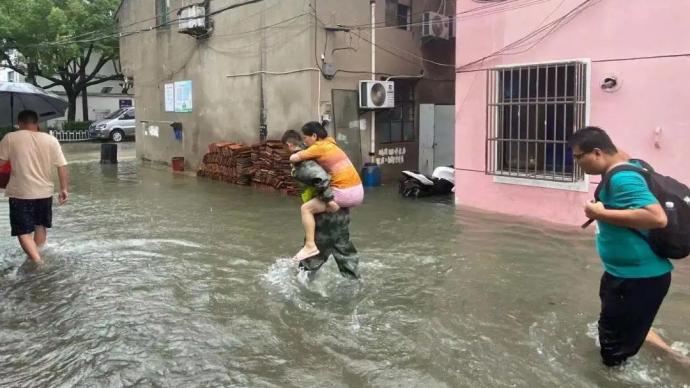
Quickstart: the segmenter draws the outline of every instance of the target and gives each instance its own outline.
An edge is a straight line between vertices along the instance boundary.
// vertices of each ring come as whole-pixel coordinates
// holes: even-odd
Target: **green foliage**
[[[118,28],[114,13],[121,0],[0,0],[0,60],[8,61],[8,67],[27,77],[29,81],[38,77],[48,79],[54,85],[61,85],[72,102],[89,86],[115,79],[120,79],[120,75],[101,77],[96,76],[105,64],[118,58],[119,50]],[[11,61],[10,52],[19,52],[19,57]],[[72,119],[74,106],[70,106]]]
[[[93,121],[74,121],[72,122],[65,122],[62,127],[62,130],[71,132],[74,131],[83,131],[88,130],[89,127],[92,122]]]
[[[21,53],[25,63],[36,63],[41,73],[47,75],[54,75],[71,62],[79,59],[91,48],[94,52],[107,57],[116,57],[118,52],[117,24],[113,14],[119,4],[119,0],[25,0],[17,1],[5,0],[0,2],[0,41],[4,50],[15,49]]]
[[[12,131],[12,129],[10,128],[0,128],[0,140],[8,133]]]

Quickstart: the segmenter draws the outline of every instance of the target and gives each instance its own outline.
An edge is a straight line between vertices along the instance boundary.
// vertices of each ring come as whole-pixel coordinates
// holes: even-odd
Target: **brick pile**
[[[280,141],[270,140],[263,144],[257,144],[250,147],[244,144],[229,142],[214,143],[209,146],[209,152],[204,156],[202,164],[197,174],[199,176],[235,184],[268,187],[290,195],[299,195],[299,190],[291,175],[291,166],[289,160],[290,153],[285,149]]]
[[[259,185],[269,186],[277,190],[283,191],[291,195],[298,195],[298,189],[291,175],[291,166],[289,161],[290,153],[285,149],[280,141],[270,140],[265,144],[252,146],[252,159],[254,170],[253,179],[253,183]]]
[[[231,183],[243,185],[250,185],[252,180],[251,171],[251,148],[243,144],[231,142],[220,142],[209,145],[209,152],[204,156],[202,164],[197,174],[198,176]]]

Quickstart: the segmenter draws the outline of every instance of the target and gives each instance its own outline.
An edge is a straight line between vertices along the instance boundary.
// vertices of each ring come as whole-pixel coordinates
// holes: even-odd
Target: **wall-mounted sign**
[[[192,112],[193,105],[192,92],[192,80],[186,81],[179,81],[174,83],[174,102],[175,112]]]
[[[174,84],[172,83],[168,83],[170,84],[165,84],[164,89],[165,112],[175,112]]]

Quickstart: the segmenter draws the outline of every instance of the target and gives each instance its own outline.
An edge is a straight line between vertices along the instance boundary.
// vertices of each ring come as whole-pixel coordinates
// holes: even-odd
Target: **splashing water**
[[[366,203],[353,211],[352,237],[361,255],[361,282],[342,278],[332,260],[311,280],[285,255],[295,251],[303,239],[296,199],[171,173],[157,166],[139,165],[125,149],[123,162],[115,166],[100,166],[97,146],[72,147],[67,158],[95,161],[71,165],[73,196],[69,205],[55,208],[55,228],[51,230],[42,268],[30,268],[14,239],[0,238],[0,385],[15,387],[58,386],[307,386],[552,387],[687,386],[687,377],[655,353],[644,349],[621,369],[608,370],[601,365],[595,340],[600,266],[589,234],[572,228],[539,225],[512,218],[456,209],[449,203],[433,201],[403,201],[387,187],[366,192]],[[690,273],[681,262],[676,267],[672,288],[659,314],[658,325],[677,350],[688,354],[687,318],[690,314]],[[8,220],[6,200],[0,200],[0,219]],[[9,223],[0,221],[0,233],[9,236]]]

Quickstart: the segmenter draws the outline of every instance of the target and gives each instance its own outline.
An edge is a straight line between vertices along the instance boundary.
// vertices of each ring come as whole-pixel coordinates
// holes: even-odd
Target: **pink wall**
[[[690,53],[690,24],[685,20],[690,11],[690,1],[594,0],[592,5],[530,50],[520,54],[494,57],[474,67],[480,69],[503,65],[590,58],[591,90],[589,124],[599,126],[607,130],[617,145],[633,156],[647,160],[659,171],[690,184],[690,160],[686,156],[690,150],[690,57],[664,58],[608,62],[597,62],[605,59]],[[493,177],[485,175],[486,101],[486,71],[457,73],[456,92],[456,202],[462,205],[567,224],[579,224],[583,221],[582,204],[591,198],[595,185],[590,183],[590,193],[494,183]],[[482,5],[470,0],[458,0],[458,10],[461,14],[457,28],[457,63],[461,66],[498,50],[575,8],[583,0],[556,0],[484,16],[462,12]],[[603,92],[599,86],[603,77],[611,72],[617,76],[621,85],[618,91],[611,93]],[[660,149],[654,146],[654,130],[661,126]],[[600,177],[591,177],[591,182],[596,183]]]

